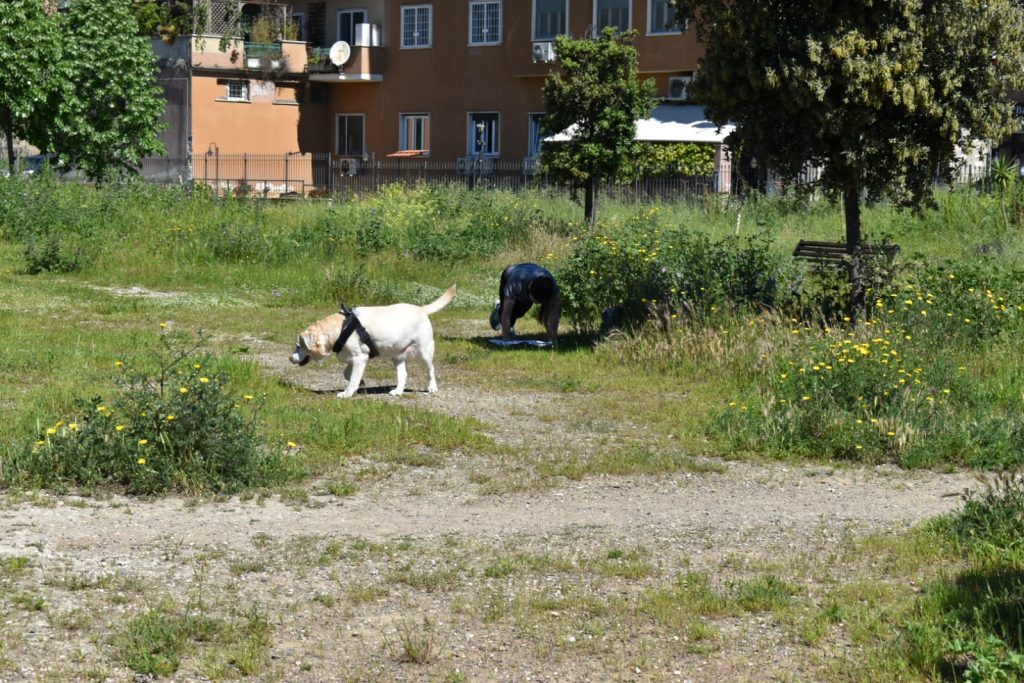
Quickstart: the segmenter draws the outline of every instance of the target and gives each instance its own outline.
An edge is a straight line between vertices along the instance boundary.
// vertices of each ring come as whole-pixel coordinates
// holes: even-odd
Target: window
[[[244,80],[229,80],[225,82],[226,88],[226,99],[229,101],[234,101],[249,102],[249,94],[248,81]]]
[[[327,104],[329,95],[328,86],[324,83],[309,83],[309,101],[314,104]]]
[[[539,156],[541,149],[542,138],[541,133],[541,123],[545,114],[543,113],[529,113],[528,156],[533,157]]]
[[[649,19],[648,30],[650,34],[679,33],[679,28],[675,24],[675,13],[670,0],[648,0],[649,4]]]
[[[630,26],[630,4],[631,0],[595,0],[595,18],[594,25],[599,30],[609,26],[618,28],[622,32],[629,30]]]
[[[402,114],[400,118],[400,141],[399,146],[400,150],[430,150],[430,114]]]
[[[566,33],[567,19],[567,0],[533,0],[534,4],[533,21],[533,40],[551,40],[557,35]]]
[[[350,45],[354,45],[355,31],[355,25],[361,23],[367,23],[367,11],[364,9],[346,9],[338,11],[338,36],[337,40],[346,42]]]
[[[337,126],[336,151],[339,156],[362,156],[365,150],[364,145],[364,114],[336,114]]]
[[[306,26],[304,13],[300,12],[292,12],[291,21],[296,29],[296,40],[303,41],[307,41],[306,32]]]
[[[485,156],[498,156],[500,152],[500,115],[496,113],[470,113],[468,118],[467,145],[468,155],[475,156],[481,153]]]
[[[401,48],[423,48],[431,46],[431,27],[432,5],[412,5],[402,7],[401,33],[402,37]]]
[[[501,0],[471,0],[469,7],[470,13],[470,26],[469,45],[495,45],[500,43],[502,38],[501,31],[502,5]]]

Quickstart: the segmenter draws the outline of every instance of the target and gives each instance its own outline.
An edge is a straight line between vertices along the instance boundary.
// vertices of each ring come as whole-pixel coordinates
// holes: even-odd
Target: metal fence
[[[509,162],[469,158],[452,161],[435,161],[427,159],[388,159],[384,160],[338,157],[327,154],[298,154],[278,155],[205,153],[183,157],[157,157],[144,159],[139,171],[146,181],[160,183],[193,183],[204,185],[221,194],[274,197],[305,196],[328,196],[372,193],[390,184],[423,184],[433,186],[462,184],[470,188],[495,189],[516,191],[526,188],[557,188],[556,184],[531,161]],[[730,168],[725,173],[702,176],[669,175],[640,178],[626,183],[606,183],[601,192],[621,198],[670,200],[688,196],[730,191]]]

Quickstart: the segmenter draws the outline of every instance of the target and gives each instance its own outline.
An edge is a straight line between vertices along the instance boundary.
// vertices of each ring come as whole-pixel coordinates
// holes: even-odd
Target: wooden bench
[[[846,243],[800,240],[793,253],[794,258],[808,261],[820,265],[834,267],[844,267],[849,263],[848,258],[847,247]],[[891,264],[899,250],[899,246],[894,244],[877,245],[873,244],[861,244],[859,248],[869,256],[884,256],[887,260]]]

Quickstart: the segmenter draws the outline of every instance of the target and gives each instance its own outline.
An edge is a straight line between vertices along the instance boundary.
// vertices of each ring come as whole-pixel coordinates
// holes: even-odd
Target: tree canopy
[[[158,138],[160,119],[166,104],[156,83],[155,57],[148,39],[138,36],[138,26],[126,3],[103,0],[74,0],[67,11],[58,15],[64,47],[64,56],[59,65],[60,76],[56,91],[58,99],[52,112],[53,120],[45,140],[45,149],[58,154],[62,162],[72,163],[93,178],[104,178],[130,172],[144,156],[162,151],[163,147]]]
[[[13,174],[15,161],[13,138],[32,139],[39,137],[38,132],[51,89],[50,66],[59,59],[59,44],[55,37],[55,24],[47,17],[39,0],[8,0],[0,4],[0,128],[7,137],[8,163]]]
[[[0,5],[0,125],[9,136],[16,135],[58,158],[60,163],[77,167],[92,179],[110,178],[134,171],[143,156],[163,151],[158,135],[165,102],[156,83],[155,57],[148,39],[138,36],[138,26],[126,0],[73,0],[64,11],[46,14],[39,0],[11,0]]]
[[[1008,90],[1019,86],[1024,75],[1024,13],[1013,0],[681,0],[679,18],[692,15],[706,50],[690,90],[716,123],[732,122],[737,127],[726,142],[784,176],[794,176],[807,163],[823,168],[822,187],[844,201],[847,249],[852,253],[861,242],[860,199],[887,197],[908,206],[919,206],[928,199],[935,179],[952,177],[956,154],[979,141],[997,141],[1014,129]]]
[[[541,127],[542,134],[549,136],[564,132],[570,137],[567,141],[542,146],[542,163],[555,178],[586,189],[585,216],[592,225],[597,219],[597,188],[601,179],[615,177],[623,165],[633,157],[637,147],[635,121],[648,115],[653,107],[654,84],[651,80],[639,81],[637,67],[637,51],[631,44],[636,32],[621,34],[613,28],[606,28],[598,37],[577,39],[560,34],[555,40],[556,68],[547,78],[543,92],[546,111]]]

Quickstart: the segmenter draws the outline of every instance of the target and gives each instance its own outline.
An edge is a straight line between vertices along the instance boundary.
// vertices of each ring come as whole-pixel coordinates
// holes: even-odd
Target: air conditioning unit
[[[360,47],[379,47],[381,43],[380,40],[380,27],[378,24],[364,23],[358,23],[354,25],[353,38],[353,45]]]
[[[338,171],[341,175],[348,176],[353,176],[358,174],[362,171],[363,165],[362,159],[358,157],[343,157],[338,159],[337,164]]]
[[[689,101],[689,90],[692,80],[692,76],[675,76],[668,79],[667,95],[666,99],[672,101]]]
[[[555,61],[555,53],[553,43],[549,42],[532,43],[532,59],[534,63],[547,63]]]
[[[469,157],[461,157],[456,160],[456,170],[458,175],[468,176],[476,174],[481,176],[486,175],[492,175],[494,166],[493,159],[485,157],[483,158],[473,156]]]

